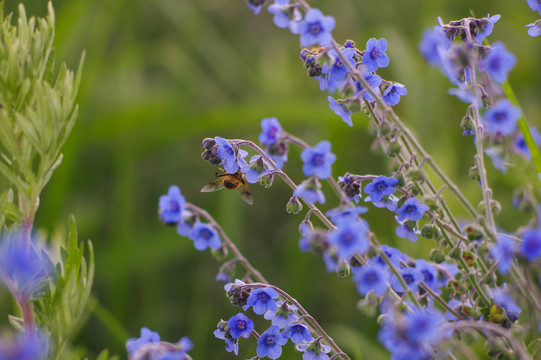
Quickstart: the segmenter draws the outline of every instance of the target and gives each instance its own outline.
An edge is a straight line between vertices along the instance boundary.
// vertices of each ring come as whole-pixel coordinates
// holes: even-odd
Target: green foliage
[[[35,304],[35,310],[42,327],[50,332],[53,348],[53,359],[59,358],[66,343],[73,335],[84,318],[86,305],[90,295],[94,273],[94,255],[92,243],[88,240],[88,264],[84,254],[84,243],[79,243],[74,216],[69,219],[69,231],[66,244],[60,248],[62,262],[56,266],[56,280],[45,297]]]
[[[11,25],[11,14],[4,18],[2,2],[0,9],[0,141],[1,148],[0,172],[17,191],[20,214],[11,208],[7,209],[15,223],[21,222],[21,215],[32,218],[39,203],[39,195],[62,160],[61,149],[72,129],[77,115],[77,108],[75,100],[80,80],[80,70],[76,75],[63,64],[55,76],[53,40],[55,17],[51,2],[48,6],[48,15],[44,18],[27,18],[24,5],[18,6],[19,17],[15,26]]]

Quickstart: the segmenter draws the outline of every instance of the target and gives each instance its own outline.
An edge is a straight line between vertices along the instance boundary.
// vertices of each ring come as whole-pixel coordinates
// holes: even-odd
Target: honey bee
[[[220,190],[225,188],[231,190],[238,189],[238,193],[243,200],[250,205],[254,204],[253,203],[253,196],[250,191],[247,185],[245,174],[238,170],[235,174],[223,173],[216,173],[217,179],[204,186],[201,190],[201,192],[212,192]]]

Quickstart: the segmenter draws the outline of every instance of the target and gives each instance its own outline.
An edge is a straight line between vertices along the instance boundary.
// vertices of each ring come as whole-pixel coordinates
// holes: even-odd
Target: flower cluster
[[[139,338],[131,338],[126,341],[126,346],[129,356],[129,360],[141,360],[145,359],[152,360],[183,360],[187,359],[187,354],[193,347],[191,340],[187,337],[182,337],[177,343],[173,343],[161,341],[160,336],[157,332],[154,332],[143,326]]]

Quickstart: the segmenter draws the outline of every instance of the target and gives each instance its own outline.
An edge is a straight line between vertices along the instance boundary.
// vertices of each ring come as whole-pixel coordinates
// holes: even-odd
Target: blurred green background
[[[80,117],[64,151],[64,162],[44,192],[36,224],[50,233],[66,226],[69,214],[76,216],[80,238],[93,240],[97,268],[93,293],[100,304],[74,339],[76,345],[92,358],[104,347],[125,358],[124,337],[137,337],[142,325],[160,333],[163,340],[174,341],[187,334],[194,342],[193,359],[234,359],[235,355],[225,352],[223,342],[211,335],[217,322],[239,312],[225,298],[222,284],[214,281],[218,266],[208,252],[197,252],[189,241],[157,221],[157,200],[173,184],[179,185],[187,200],[209,211],[246,255],[270,281],[296,297],[355,359],[386,359],[389,354],[376,342],[377,324],[354,309],[359,297],[351,281],[326,272],[321,260],[310,254],[301,254],[297,247],[298,225],[305,214],[287,215],[284,207],[292,193],[286,185],[277,180],[270,190],[253,184],[254,204],[251,208],[232,192],[200,193],[200,187],[212,180],[217,169],[200,159],[202,138],[217,136],[258,140],[260,119],[276,115],[286,130],[314,144],[323,139],[330,140],[338,159],[333,168],[336,177],[347,171],[360,174],[388,174],[390,165],[383,156],[370,151],[373,140],[363,114],[353,115],[354,128],[348,128],[328,107],[327,94],[319,91],[317,82],[307,77],[299,59],[298,37],[275,27],[267,11],[255,16],[241,0],[53,0],[57,18],[56,59],[75,69],[82,51],[87,53],[79,99]],[[502,41],[519,59],[510,79],[531,124],[540,124],[541,40],[527,37],[525,25],[539,18],[524,1],[488,0],[330,1],[312,0],[311,5],[338,19],[333,34],[338,41],[353,39],[361,49],[370,37],[387,38],[391,66],[378,72],[384,77],[407,85],[408,93],[396,110],[420,138],[424,146],[475,203],[481,200],[477,185],[466,177],[474,152],[472,138],[462,138],[459,124],[467,106],[446,94],[449,84],[437,69],[428,67],[416,50],[424,29],[435,26],[437,15],[447,21],[469,16],[471,9],[477,16],[502,13],[490,41]],[[395,239],[392,214],[376,208],[366,215],[372,227],[384,243],[401,247],[414,257],[425,257],[433,243],[422,238],[415,244]],[[496,195],[506,209],[497,219],[505,230],[512,231],[528,220],[509,209],[510,189],[519,180],[515,172],[505,177],[489,168]],[[286,170],[297,183],[301,180],[299,149],[292,148]],[[43,16],[46,12],[46,0],[23,0],[29,15]],[[241,341],[240,359],[255,355],[255,341]],[[326,210],[337,205],[328,186]],[[16,11],[17,1],[7,0],[6,12]],[[290,348],[283,358],[299,358]],[[258,318],[255,326],[263,332],[265,324]],[[450,201],[459,215],[463,209]]]

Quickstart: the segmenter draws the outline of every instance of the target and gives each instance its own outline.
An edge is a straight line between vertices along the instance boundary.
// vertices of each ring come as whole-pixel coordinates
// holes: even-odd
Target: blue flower
[[[288,326],[284,331],[283,336],[284,338],[288,339],[290,338],[293,343],[297,344],[304,341],[307,342],[312,340],[313,338],[307,326],[303,324],[297,323]]]
[[[515,139],[514,144],[514,148],[516,152],[525,156],[530,159],[531,158],[531,154],[525,140],[521,132]],[[541,135],[537,129],[536,127],[530,127],[530,132],[534,141],[537,146],[541,143]]]
[[[275,144],[280,138],[282,134],[282,128],[277,118],[264,118],[261,122],[261,127],[263,131],[259,135],[259,142],[264,146],[270,146]]]
[[[248,7],[253,11],[255,15],[258,15],[262,8],[265,3],[265,1],[262,1],[256,5],[254,4],[249,0],[246,2]]]
[[[194,241],[194,246],[198,251],[203,251],[209,247],[216,250],[220,248],[221,244],[221,241],[218,234],[213,228],[206,224],[201,222],[194,223],[194,225],[189,235],[189,238]]]
[[[484,38],[492,33],[494,26],[494,25],[501,17],[501,15],[495,15],[493,16],[487,15],[487,17],[483,19],[478,23],[477,22],[478,32],[476,36],[476,40],[478,44],[482,44]]]
[[[519,109],[512,104],[508,99],[501,99],[485,111],[484,116],[486,123],[486,127],[487,133],[492,134],[510,135],[515,130],[521,114]]]
[[[0,359],[5,360],[42,360],[47,358],[47,350],[48,346],[46,336],[40,330],[32,336],[26,336],[22,334],[6,339],[0,339]]]
[[[238,345],[238,339],[235,340],[231,338],[231,336],[228,328],[225,332],[222,324],[227,324],[222,319],[218,326],[218,330],[217,328],[213,333],[216,338],[224,340],[226,345],[226,351],[235,353],[235,355],[238,355],[239,348]]]
[[[332,171],[331,165],[336,161],[336,155],[330,152],[331,149],[331,145],[329,141],[322,141],[314,147],[304,149],[301,154],[301,158],[303,161],[303,172],[305,176],[310,176],[315,174],[319,179],[327,179],[331,175]]]
[[[397,249],[386,245],[381,245],[380,248],[381,251],[386,254],[389,260],[394,267],[400,267],[400,261],[403,256],[400,250]],[[387,267],[387,266],[386,262],[382,259],[381,255],[379,255],[373,259],[379,263],[379,264],[385,267]]]
[[[320,10],[315,8],[312,8],[306,12],[304,20],[298,24],[298,32],[300,35],[300,42],[301,46],[306,47],[318,44],[324,46],[329,45],[332,40],[331,32],[335,26],[335,19],[330,16],[324,16]]]
[[[327,75],[335,82],[339,83],[344,81],[347,75],[350,71],[348,66],[342,62],[342,59],[337,52],[333,48],[329,52],[332,63],[330,65],[325,63],[322,68],[322,73]],[[355,54],[355,50],[351,48],[347,48],[341,51],[341,55],[350,63],[354,69],[356,65],[356,62],[354,58]]]
[[[365,213],[369,210],[365,207],[353,206],[355,207],[341,208],[337,208],[327,211],[326,214],[331,220],[334,223],[338,225],[352,221],[358,220],[358,215]]]
[[[54,275],[54,267],[48,256],[46,249],[37,244],[35,239],[26,239],[22,232],[10,232],[2,235],[0,242],[0,282],[3,282],[12,292],[14,296],[19,303],[28,301],[41,295]]]
[[[156,344],[160,343],[160,335],[156,332],[154,332],[143,326],[140,331],[140,338],[131,338],[127,340],[126,344],[127,352],[131,355],[138,351],[142,346],[153,343]]]
[[[363,296],[364,296],[370,291],[377,295],[382,295],[386,293],[387,289],[387,283],[389,278],[389,274],[386,269],[377,262],[374,262],[370,265],[361,267],[360,269],[354,271],[353,280],[356,284],[358,292]]]
[[[162,220],[165,224],[172,225],[177,224],[181,219],[182,213],[184,209],[185,199],[182,194],[178,186],[173,185],[169,187],[168,194],[160,196],[159,203],[159,214]]]
[[[387,67],[389,63],[389,59],[385,52],[387,48],[387,43],[384,38],[377,40],[374,38],[372,38],[367,41],[366,45],[366,49],[363,56],[362,60],[362,64],[366,66],[367,70],[371,72],[375,71],[379,68]]]
[[[527,32],[529,36],[534,37],[541,35],[541,21],[539,20],[535,22],[527,25],[525,26],[530,28]]]
[[[505,235],[501,235],[503,236],[499,236],[496,242],[490,250],[490,254],[493,259],[498,263],[498,272],[501,274],[507,274],[511,267],[513,259],[514,261],[515,249],[516,247],[513,239]]]
[[[397,204],[399,199],[392,195],[391,195],[387,197],[384,197],[381,201],[377,202],[372,202],[375,207],[388,209],[390,211],[395,212],[398,208]],[[365,197],[365,202],[371,202],[371,200],[370,196]]]
[[[381,77],[373,73],[369,72],[363,72],[362,76],[366,82],[367,82],[371,89],[379,93],[378,88],[381,85],[382,81]],[[356,92],[355,94],[356,96],[362,93],[364,99],[371,102],[376,101],[373,95],[363,87],[363,86],[360,80],[355,81]]]
[[[520,252],[524,257],[530,261],[533,261],[540,257],[541,257],[541,229],[529,229],[524,232],[521,236],[522,241],[520,245]]]
[[[287,326],[298,319],[296,313],[299,309],[293,305],[288,305],[287,302],[281,301],[277,301],[277,310],[275,311],[268,310],[264,315],[264,319],[271,320],[272,325],[278,326],[281,330]]]
[[[281,346],[285,345],[287,343],[287,339],[282,336],[278,327],[276,326],[271,326],[263,333],[257,341],[257,347],[256,351],[257,355],[261,358],[267,356],[271,359],[276,359],[280,357],[282,352]]]
[[[417,238],[417,235],[421,233],[415,228],[415,222],[407,221],[398,226],[395,231],[396,235],[401,238],[406,238],[412,242],[416,242]]]
[[[437,275],[438,276],[437,272],[434,266],[424,260],[420,259],[415,261],[415,269],[419,271],[423,276],[423,282],[429,287],[434,290],[438,289]]]
[[[376,202],[380,202],[383,198],[383,196],[387,196],[393,194],[394,194],[398,181],[396,178],[392,177],[379,176],[364,188],[364,192],[370,195],[371,201]]]
[[[273,23],[279,28],[289,28],[292,34],[298,34],[298,24],[302,18],[301,14],[296,7],[292,8],[287,2],[281,4],[277,2],[268,7],[268,12],[274,14]]]
[[[508,51],[506,49],[504,44],[500,42],[495,42],[493,45],[491,50],[485,58],[479,61],[479,70],[488,73],[494,81],[501,84],[507,80],[508,72],[516,65],[516,59],[514,55]]]
[[[126,343],[126,347],[129,353],[130,359],[168,360],[182,360],[186,358],[186,353],[193,348],[193,344],[189,338],[185,337],[181,338],[177,343],[172,343],[161,341],[158,333],[153,332],[146,328],[141,328],[141,338],[136,338],[128,339]]]
[[[254,155],[250,160],[250,164],[246,164],[241,167],[241,172],[245,173],[246,181],[250,183],[257,183],[260,177],[261,176],[269,172],[266,167],[266,164],[262,156],[258,155]]]
[[[512,297],[508,294],[506,284],[505,284],[500,288],[493,288],[492,291],[494,298],[494,303],[504,309],[507,315],[511,321],[516,321],[520,313],[521,313],[521,309],[517,306]]]
[[[527,0],[527,2],[530,8],[534,11],[538,11],[539,15],[541,15],[541,0]]]
[[[230,334],[233,339],[236,339],[240,337],[249,338],[251,332],[254,328],[254,324],[252,320],[250,320],[247,316],[242,313],[238,313],[237,315],[231,317],[228,321],[228,325]]]
[[[260,315],[264,314],[267,310],[276,311],[277,307],[276,301],[274,299],[278,298],[278,293],[274,289],[270,288],[259,288],[251,291],[250,295],[247,300],[247,305],[253,307],[253,311],[257,314]]]
[[[397,105],[400,100],[400,96],[406,95],[407,94],[407,90],[404,85],[397,83],[392,83],[391,85],[386,88],[383,94],[383,101],[387,104],[391,105],[392,106]]]
[[[295,346],[297,350],[303,353],[302,360],[329,360],[329,356],[327,354],[332,350],[329,346],[322,344],[320,340],[316,340],[309,343],[300,343]]]
[[[402,206],[397,210],[398,220],[401,222],[407,219],[413,221],[417,221],[421,219],[425,210],[426,211],[430,208],[425,205],[420,203],[416,198],[411,198],[406,200]]]
[[[349,222],[341,223],[338,228],[329,232],[328,237],[328,243],[337,247],[337,254],[340,259],[347,259],[353,255],[365,253],[369,249],[368,232],[368,226],[365,221],[353,221]]]
[[[414,292],[416,292],[417,287],[424,278],[423,274],[419,270],[410,267],[406,267],[399,270],[401,276],[408,287]],[[391,286],[395,291],[402,294],[405,290],[402,285],[402,284],[396,275],[392,274],[390,282],[391,282]]]
[[[299,184],[293,193],[294,196],[302,198],[306,203],[311,204],[318,202],[323,204],[325,201],[325,197],[321,190],[321,186],[318,182],[316,185],[313,181],[306,181]]]
[[[415,309],[414,311],[405,315],[404,320],[404,327],[403,331],[408,341],[414,344],[436,344],[443,341],[447,336],[448,331],[446,331],[444,325],[448,322],[441,314],[430,311],[423,311],[419,309]]]
[[[437,26],[432,30],[425,30],[421,43],[419,45],[419,51],[424,58],[430,66],[437,66],[441,64],[441,53],[451,47],[451,41],[445,34],[444,30],[441,27]]]
[[[351,127],[352,125],[351,114],[342,104],[338,104],[333,97],[329,96],[328,97],[329,105],[330,109],[334,111],[336,115],[340,116],[345,123]]]
[[[239,166],[237,163],[237,156],[235,150],[229,142],[225,139],[217,136],[215,139],[216,142],[219,146],[217,150],[217,155],[222,159],[222,163],[226,172],[230,174],[235,174],[239,170]]]

